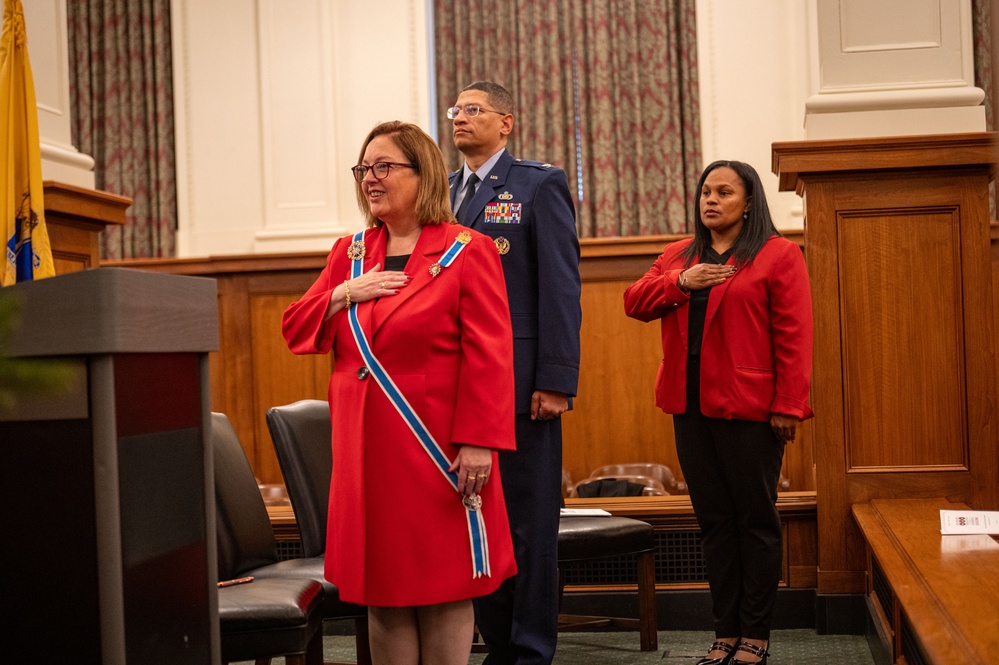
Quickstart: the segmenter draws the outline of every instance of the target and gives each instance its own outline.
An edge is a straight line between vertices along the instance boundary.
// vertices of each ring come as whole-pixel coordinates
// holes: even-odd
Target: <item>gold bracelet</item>
[[[678,287],[682,290],[687,291],[689,290],[687,286],[687,280],[685,274],[685,270],[680,272],[678,283]]]
[[[351,302],[349,282],[351,280],[345,280],[344,282],[345,292],[346,308],[349,309]]]

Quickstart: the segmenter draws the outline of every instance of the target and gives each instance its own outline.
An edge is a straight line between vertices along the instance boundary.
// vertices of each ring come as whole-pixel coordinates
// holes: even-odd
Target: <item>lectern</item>
[[[72,393],[21,401],[13,412],[0,412],[0,474],[6,494],[0,530],[2,630],[1,657],[5,662],[198,665],[218,662],[218,634],[216,621],[214,496],[209,438],[208,353],[218,346],[217,294],[215,280],[100,267],[0,289],[0,297],[20,300],[19,326],[2,351],[9,356],[49,358],[69,364],[77,379]]]

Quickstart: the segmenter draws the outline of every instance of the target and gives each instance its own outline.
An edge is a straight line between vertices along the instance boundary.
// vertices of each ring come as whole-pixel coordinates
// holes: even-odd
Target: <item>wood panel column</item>
[[[812,429],[816,475],[820,593],[859,593],[865,590],[864,545],[850,514],[851,505],[876,498],[943,497],[981,509],[999,509],[999,440],[996,413],[997,390],[988,190],[995,168],[995,133],[977,133],[862,139],[774,143],[772,164],[782,191],[794,190],[805,199],[805,248],[814,301],[815,341],[812,404],[816,414]]]

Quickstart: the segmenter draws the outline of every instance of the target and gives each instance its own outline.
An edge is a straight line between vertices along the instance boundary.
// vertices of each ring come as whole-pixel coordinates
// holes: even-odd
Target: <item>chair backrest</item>
[[[592,476],[583,480],[574,487],[577,496],[583,497],[604,496],[659,496],[668,495],[668,493],[659,481],[646,476],[621,474],[614,476]]]
[[[330,416],[328,402],[321,400],[302,400],[288,405],[273,407],[266,412],[266,420],[301,536],[303,558],[317,556],[325,553],[330,481],[332,465]]]
[[[682,493],[686,491],[685,483],[677,481],[672,469],[666,465],[658,463],[628,463],[602,466],[592,471],[590,477],[625,476],[639,475],[652,478],[660,482],[667,491],[677,493]]]
[[[211,443],[213,451],[218,555],[217,560],[219,580],[236,578],[246,571],[277,562],[276,541],[264,503],[249,463],[229,419],[222,413],[211,413]]]

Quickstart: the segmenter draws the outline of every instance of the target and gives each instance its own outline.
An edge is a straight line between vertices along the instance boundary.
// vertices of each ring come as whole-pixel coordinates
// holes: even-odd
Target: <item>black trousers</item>
[[[702,545],[712,600],[716,637],[739,637],[768,640],[782,564],[782,540],[780,520],[776,509],[777,489],[784,447],[767,422],[710,418],[701,414],[699,402],[699,363],[693,358],[688,364],[687,412],[674,416],[675,439],[679,461],[701,531]]]
[[[529,414],[516,414],[517,451],[500,451],[499,463],[518,573],[505,581],[493,594],[474,599],[476,623],[490,651],[484,662],[488,665],[550,665],[554,656],[557,639],[558,591],[557,544],[561,496],[561,419],[531,421]]]

